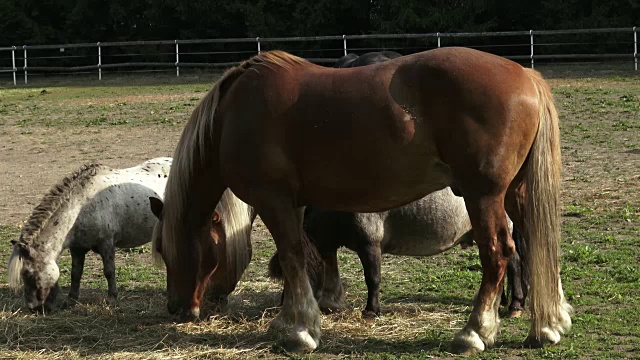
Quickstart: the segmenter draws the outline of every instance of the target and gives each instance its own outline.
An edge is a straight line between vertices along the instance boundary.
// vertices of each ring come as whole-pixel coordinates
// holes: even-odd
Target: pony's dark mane
[[[216,109],[220,100],[231,84],[247,70],[259,71],[255,68],[262,66],[272,69],[277,67],[289,70],[295,66],[308,66],[312,64],[308,61],[282,51],[270,51],[261,53],[226,71],[202,100],[194,110],[184,129],[173,156],[173,164],[167,183],[165,193],[165,202],[163,219],[164,225],[162,247],[162,252],[166,262],[173,262],[177,254],[180,245],[178,241],[180,234],[184,234],[184,229],[189,189],[193,181],[194,172],[206,164],[206,156],[210,153],[209,149],[213,133]]]
[[[28,220],[25,223],[22,228],[19,242],[29,245],[33,245],[32,243],[47,223],[51,217],[61,206],[69,201],[71,195],[75,189],[85,186],[88,181],[96,175],[99,169],[104,168],[104,165],[97,163],[83,165],[83,166],[71,174],[65,177],[48,191],[44,196],[40,203],[34,209]]]

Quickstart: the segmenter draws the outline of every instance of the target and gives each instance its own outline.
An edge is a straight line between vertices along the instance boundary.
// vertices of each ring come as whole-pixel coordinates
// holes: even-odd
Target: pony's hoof
[[[375,311],[366,309],[362,311],[362,318],[367,319],[373,319],[378,317],[380,313]]]
[[[289,338],[285,340],[282,346],[285,351],[293,353],[311,353],[317,348],[319,341],[314,339],[307,330],[302,330],[293,332]]]
[[[481,352],[485,350],[485,345],[478,334],[472,330],[468,330],[465,328],[456,334],[452,342],[451,348],[453,353],[459,354],[470,355],[476,353]]]

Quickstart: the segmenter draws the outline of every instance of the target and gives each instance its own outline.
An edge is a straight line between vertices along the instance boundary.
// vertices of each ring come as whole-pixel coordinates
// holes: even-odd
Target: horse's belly
[[[461,236],[445,237],[431,237],[422,235],[422,236],[417,235],[391,239],[383,244],[382,249],[382,253],[395,255],[412,256],[430,256],[438,254],[450,249],[458,244],[466,238],[471,236],[470,232]]]
[[[398,255],[428,256],[440,253],[449,249],[462,241],[469,240],[472,235],[470,222],[463,199],[454,195],[449,187],[432,193],[417,201],[406,206],[389,211],[388,215],[384,222],[384,233],[381,245],[382,252]]]

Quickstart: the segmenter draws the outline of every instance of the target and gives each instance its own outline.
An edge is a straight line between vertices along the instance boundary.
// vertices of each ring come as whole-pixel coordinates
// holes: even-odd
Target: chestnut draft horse
[[[325,68],[280,51],[264,52],[227,71],[194,111],[179,140],[166,190],[162,224],[162,255],[167,268],[168,308],[176,311],[195,312],[198,304],[192,302],[198,273],[199,235],[227,187],[256,210],[276,241],[285,279],[284,305],[270,327],[293,327],[284,348],[293,351],[312,351],[320,344],[320,313],[308,279],[302,242],[303,206],[308,205],[353,212],[376,212],[398,207],[447,186],[464,197],[483,267],[483,277],[467,325],[454,336],[453,351],[467,353],[483,350],[495,343],[498,330],[499,287],[514,246],[508,227],[504,209],[527,241],[532,322],[527,344],[533,346],[557,343],[571,325],[570,308],[563,295],[559,270],[560,219],[559,215],[560,157],[558,118],[550,89],[538,73],[501,57],[470,49],[448,47],[415,54],[364,67],[345,69]]]

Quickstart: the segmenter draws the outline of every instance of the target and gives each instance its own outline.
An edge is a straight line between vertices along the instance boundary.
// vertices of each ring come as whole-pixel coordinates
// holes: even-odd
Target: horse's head
[[[210,278],[224,253],[225,232],[218,212],[214,211],[210,218],[194,235],[198,239],[194,243],[200,249],[191,249],[196,266],[181,268],[177,266],[169,266],[162,253],[162,237],[163,227],[162,214],[163,204],[161,200],[151,197],[150,202],[152,211],[158,219],[153,232],[152,244],[154,257],[157,263],[162,259],[167,271],[167,283],[168,311],[173,315],[178,315],[182,321],[192,321],[199,317],[201,303]]]
[[[37,312],[45,312],[50,310],[55,302],[58,291],[59,270],[55,256],[43,256],[36,251],[27,244],[19,241],[12,241],[13,247],[13,252],[10,259],[8,272],[10,286],[17,291],[22,289],[27,307],[31,310]]]

